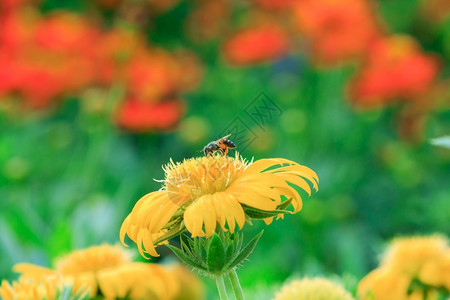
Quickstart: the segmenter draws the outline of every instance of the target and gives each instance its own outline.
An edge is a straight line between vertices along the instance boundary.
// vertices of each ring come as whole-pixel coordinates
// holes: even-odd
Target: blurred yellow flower
[[[27,279],[31,279],[35,281],[41,281],[45,280],[50,276],[60,276],[63,280],[65,285],[72,285],[74,291],[82,290],[85,291],[89,290],[91,298],[97,294],[98,282],[98,276],[99,272],[131,262],[130,254],[120,246],[116,246],[104,244],[102,245],[74,251],[56,260],[56,269],[50,269],[27,263],[22,263],[16,264],[13,268],[14,272],[21,273],[21,278]]]
[[[76,275],[87,272],[95,272],[110,267],[116,266],[125,263],[131,262],[130,253],[124,250],[121,246],[104,244],[99,246],[93,246],[85,249],[73,251],[65,256],[59,258],[56,262],[56,270],[60,271],[64,275]]]
[[[179,300],[192,300],[190,299],[200,300],[205,299],[205,290],[204,286],[202,282],[196,275],[181,264],[173,264],[170,269],[171,271],[176,277],[180,286],[178,296],[174,299]]]
[[[64,278],[72,278],[74,289],[85,288],[90,290],[90,295],[93,296],[97,294],[97,288],[98,286],[97,279],[98,272],[112,267],[116,267],[126,263],[131,262],[130,254],[121,247],[117,245],[116,246],[104,244],[104,245],[90,247],[85,249],[74,251],[63,257],[56,260],[56,270],[64,276]]]
[[[203,286],[201,282],[185,268],[180,265],[167,267],[163,265],[148,263],[131,262],[129,254],[118,246],[103,245],[75,251],[57,260],[56,269],[51,269],[27,263],[18,263],[12,269],[21,275],[17,282],[10,283],[3,281],[0,290],[0,295],[4,300],[15,299],[37,299],[42,300],[44,296],[47,300],[56,299],[58,291],[65,287],[72,287],[72,296],[78,292],[82,293],[89,292],[90,297],[96,297],[100,295],[106,299],[116,299],[120,298],[135,299],[167,300],[176,299],[203,299],[204,295]],[[190,298],[182,298],[186,296]]]
[[[395,300],[408,299],[407,296],[408,290],[411,280],[408,276],[398,274],[385,267],[381,267],[371,272],[359,282],[357,293],[361,300],[374,300],[378,299],[389,300]]]
[[[358,296],[363,300],[383,299],[384,300],[408,300],[423,299],[425,288],[426,290],[426,300],[438,299],[438,289],[443,288],[450,290],[450,251],[447,238],[441,235],[435,235],[431,236],[426,236],[406,237],[394,239],[388,248],[382,260],[381,266],[370,273],[360,281],[358,288]]]
[[[297,186],[310,194],[311,190],[308,181],[317,189],[318,178],[315,172],[290,160],[278,158],[274,159],[263,159],[250,163],[243,159],[236,153],[235,158],[218,155],[193,158],[185,160],[181,163],[176,163],[172,161],[163,168],[165,172],[164,186],[161,190],[147,194],[138,201],[130,214],[126,217],[120,231],[120,237],[123,244],[126,234],[136,243],[142,256],[148,253],[153,256],[159,256],[154,247],[166,241],[176,228],[181,228],[179,232],[175,232],[174,236],[183,230],[183,224],[193,237],[202,236],[210,237],[215,230],[218,222],[224,231],[228,230],[233,233],[237,224],[242,229],[246,219],[245,209],[249,208],[258,211],[275,211],[282,202],[282,196],[293,204],[293,213],[298,212],[302,207],[302,200],[296,189],[292,185]],[[265,218],[266,224],[271,222],[272,218]],[[282,212],[277,216],[282,217]]]
[[[40,300],[45,299],[49,300],[56,299],[57,295],[57,292],[63,285],[61,277],[56,276],[48,276],[39,280],[35,279],[27,278],[21,278],[11,284],[7,281],[3,280],[0,287],[0,297],[4,300]]]
[[[449,281],[450,275],[450,250],[448,240],[445,236],[439,235],[434,235],[430,236],[422,236],[394,239],[385,254],[382,264],[390,266],[396,273],[409,275],[412,279],[416,277],[423,283],[435,286],[445,286],[450,289]]]
[[[338,284],[324,278],[317,277],[315,278],[304,278],[295,280],[283,286],[280,291],[276,293],[274,300],[331,300],[329,299],[338,300],[352,300],[354,299],[351,294]]]
[[[134,262],[121,265],[116,267],[103,270],[99,272],[97,277],[100,290],[105,299],[115,299],[119,298],[136,299],[173,299],[179,293],[179,284],[175,274],[160,265],[156,264]]]

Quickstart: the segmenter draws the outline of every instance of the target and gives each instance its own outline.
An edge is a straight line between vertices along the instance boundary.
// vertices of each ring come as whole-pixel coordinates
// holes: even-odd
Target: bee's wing
[[[221,138],[221,140],[229,138],[231,135],[232,134],[229,134]]]

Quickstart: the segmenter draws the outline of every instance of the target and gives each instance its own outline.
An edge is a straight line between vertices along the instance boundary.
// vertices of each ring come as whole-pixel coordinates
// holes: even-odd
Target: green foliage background
[[[399,139],[395,123],[396,107],[366,112],[355,112],[345,97],[344,86],[351,74],[353,66],[324,70],[316,70],[304,55],[293,56],[272,65],[248,68],[229,68],[217,56],[217,46],[199,48],[179,37],[177,20],[186,13],[189,4],[183,3],[174,10],[158,19],[160,31],[148,34],[155,44],[170,47],[181,45],[196,47],[204,62],[206,72],[201,88],[185,97],[189,109],[179,128],[173,132],[137,135],[123,132],[112,125],[107,114],[85,114],[78,99],[68,99],[51,114],[0,115],[0,278],[13,279],[12,264],[25,261],[49,266],[53,258],[72,250],[105,242],[117,243],[120,225],[135,203],[141,196],[160,187],[153,179],[163,179],[162,166],[171,158],[175,161],[202,154],[197,151],[221,132],[236,115],[241,116],[258,135],[256,141],[240,153],[247,158],[285,157],[310,167],[318,173],[320,180],[320,191],[304,201],[304,208],[299,214],[287,216],[267,227],[261,221],[245,227],[247,239],[265,227],[265,232],[250,259],[238,272],[245,290],[263,295],[293,275],[340,275],[350,282],[359,279],[376,266],[379,254],[388,240],[397,235],[424,234],[439,232],[449,235],[450,208],[450,151],[429,144],[428,139],[447,134],[450,127],[450,111],[435,112],[429,119],[426,127],[425,140],[422,144],[410,144]],[[415,19],[418,1],[393,0],[379,2],[379,11],[394,32],[411,33],[420,39],[425,49],[441,53],[444,65],[443,76],[448,74],[450,30],[446,25],[438,31],[427,32],[417,27]],[[265,91],[283,110],[282,116],[272,120],[262,129],[245,116],[244,109],[261,91]],[[71,9],[83,11],[85,4],[74,1],[65,3]],[[186,136],[200,133],[205,138],[195,143],[187,142]],[[61,6],[58,1],[46,1],[43,6],[46,11]],[[160,249],[164,257],[171,253],[166,249]]]

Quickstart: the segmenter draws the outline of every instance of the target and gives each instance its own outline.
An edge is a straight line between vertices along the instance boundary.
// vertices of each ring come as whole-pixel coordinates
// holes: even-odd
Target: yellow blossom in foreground
[[[243,159],[236,153],[235,158],[220,155],[200,157],[187,159],[180,163],[171,162],[163,167],[165,174],[164,185],[162,190],[149,193],[140,199],[126,218],[120,230],[120,237],[123,244],[126,234],[136,243],[142,256],[148,253],[153,256],[159,256],[154,247],[166,241],[172,231],[183,223],[193,237],[202,236],[210,237],[215,230],[218,223],[224,231],[228,230],[233,233],[237,225],[242,228],[246,219],[245,208],[250,208],[262,211],[275,211],[282,202],[284,196],[291,201],[293,208],[292,214],[298,212],[302,207],[302,200],[296,189],[291,186],[294,185],[310,194],[311,190],[308,181],[317,189],[318,178],[315,172],[290,160],[278,158],[274,159],[263,159],[250,163]],[[273,218],[266,218],[266,223],[270,223]]]
[[[62,257],[57,259],[55,270],[42,267],[27,263],[21,263],[14,266],[13,270],[18,273],[21,273],[21,278],[31,279],[37,282],[44,280],[50,276],[57,276],[62,277],[65,285],[72,285],[74,291],[82,290],[85,291],[89,290],[91,298],[97,294],[98,282],[97,276],[100,271],[125,264],[131,262],[130,255],[121,246],[106,245],[94,246],[86,249],[74,251]]]
[[[56,299],[57,291],[62,288],[63,284],[61,278],[57,276],[48,276],[39,280],[28,278],[21,278],[11,284],[4,280],[2,282],[0,288],[0,297],[4,300],[40,300],[45,299],[49,300]]]
[[[179,284],[175,274],[160,265],[155,264],[134,262],[126,264],[116,267],[107,269],[99,272],[98,277],[99,288],[106,299],[126,298],[131,299],[173,299],[179,293]]]
[[[98,272],[112,267],[116,267],[131,262],[131,259],[129,253],[119,246],[106,245],[95,246],[80,250],[74,251],[63,257],[56,260],[56,269],[64,278],[72,280],[74,288],[77,290],[81,288],[90,290],[90,295],[94,297],[97,293],[97,286],[98,288],[97,278]]]
[[[393,269],[396,273],[409,275],[412,279],[416,277],[423,283],[435,286],[445,286],[450,289],[449,281],[450,279],[450,249],[448,239],[441,235],[435,235],[431,236],[423,236],[404,238],[398,238],[393,240],[386,253],[381,265],[386,265]]]
[[[409,286],[411,282],[411,278],[408,276],[398,274],[385,267],[381,267],[371,272],[361,280],[358,286],[358,294],[361,300],[375,300],[379,299],[388,300],[401,300],[408,299],[407,296]]]
[[[0,288],[0,297],[5,300],[20,299],[42,300],[45,296],[46,300],[56,299],[57,291],[61,291],[65,287],[72,287],[72,296],[79,292],[83,294],[88,291],[91,298],[101,295],[107,299],[125,298],[130,299],[141,299],[162,300],[183,299],[178,297],[185,294],[193,295],[194,299],[202,299],[202,287],[198,280],[191,274],[180,273],[179,267],[184,270],[181,266],[175,268],[157,264],[131,262],[129,254],[118,246],[103,245],[75,251],[57,260],[55,270],[27,263],[18,263],[12,269],[21,275],[18,281],[10,283],[4,280]]]
[[[338,284],[326,279],[317,277],[318,278],[304,278],[300,280],[295,280],[282,287],[280,291],[276,293],[274,300],[354,300],[350,293]]]
[[[444,236],[438,235],[431,236],[400,238],[394,239],[388,248],[385,254],[380,267],[371,272],[359,282],[357,295],[363,300],[413,300],[418,299],[422,300],[424,295],[424,288],[420,285],[427,285],[427,294],[426,299],[431,300],[439,298],[438,289],[443,288],[450,290],[450,249],[448,245],[448,241]]]

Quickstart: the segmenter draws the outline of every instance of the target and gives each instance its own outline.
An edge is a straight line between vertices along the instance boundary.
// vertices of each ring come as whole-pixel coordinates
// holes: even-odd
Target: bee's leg
[[[223,152],[226,157],[228,152],[228,148],[227,146],[224,150],[223,148]]]

